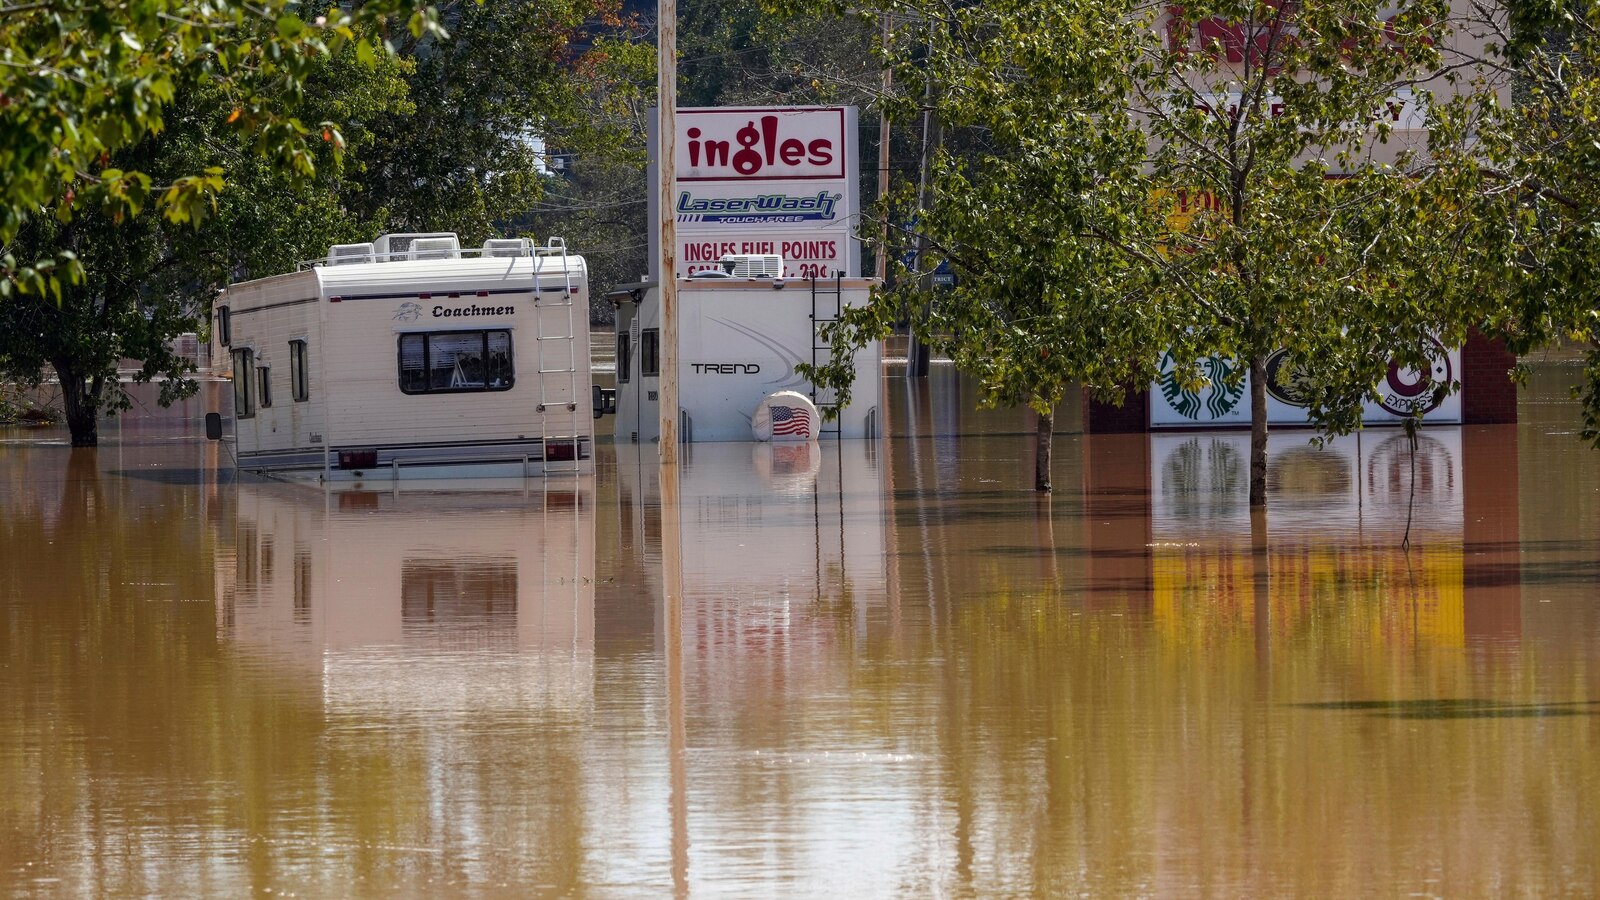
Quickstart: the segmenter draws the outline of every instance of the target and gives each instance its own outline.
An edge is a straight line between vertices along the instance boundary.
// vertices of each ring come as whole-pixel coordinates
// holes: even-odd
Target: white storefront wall
[[[1207,359],[1200,368],[1208,383],[1198,391],[1185,391],[1179,383],[1169,358],[1162,359],[1162,375],[1150,386],[1150,427],[1167,428],[1226,426],[1249,426],[1251,378],[1247,371],[1235,387],[1225,383],[1242,362],[1218,358]],[[1406,418],[1408,411],[1420,409],[1426,422],[1434,424],[1459,424],[1462,420],[1460,392],[1430,392],[1430,385],[1448,385],[1460,378],[1461,366],[1459,349],[1446,351],[1441,345],[1427,377],[1411,369],[1391,364],[1378,386],[1379,400],[1363,406],[1363,423],[1370,425],[1395,424]],[[1289,426],[1309,424],[1306,407],[1296,402],[1289,379],[1279,376],[1270,358],[1267,411],[1269,424]]]

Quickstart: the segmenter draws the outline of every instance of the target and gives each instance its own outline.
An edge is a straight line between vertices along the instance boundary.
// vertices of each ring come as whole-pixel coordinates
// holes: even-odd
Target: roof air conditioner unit
[[[383,262],[410,259],[413,246],[419,240],[435,239],[440,240],[449,239],[451,249],[458,250],[459,244],[454,233],[436,232],[434,233],[400,233],[380,235],[374,242],[374,252],[376,261]]]
[[[514,238],[510,239],[489,239],[484,242],[482,256],[487,257],[521,257],[530,256],[532,249],[532,242],[525,238]]]
[[[719,265],[731,278],[783,278],[783,262],[781,256],[773,254],[745,254],[724,256],[719,261]]]
[[[326,257],[325,264],[331,266],[367,263],[374,262],[374,245],[370,243],[354,243],[350,244],[340,244],[331,246]]]
[[[409,249],[409,259],[416,260],[430,260],[459,258],[459,243],[454,235],[447,237],[420,237],[413,241]]]

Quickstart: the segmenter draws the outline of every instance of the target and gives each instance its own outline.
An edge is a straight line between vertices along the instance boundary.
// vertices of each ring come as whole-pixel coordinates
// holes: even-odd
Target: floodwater
[[[891,390],[895,427],[922,437],[814,448],[694,444],[667,486],[649,449],[604,447],[595,476],[505,485],[425,484],[348,493],[231,479],[217,450],[175,423],[129,423],[96,452],[70,451],[53,432],[0,431],[0,896],[359,896],[1419,895],[1595,894],[1600,886],[1600,460],[1578,442],[1559,364],[1539,369],[1516,427],[1429,428],[1413,453],[1397,431],[1374,430],[1318,451],[1290,431],[1274,434],[1270,519],[1254,526],[1244,505],[1246,446],[1238,433],[1057,438],[1054,497],[1033,496],[1026,415],[974,412],[950,378]]]

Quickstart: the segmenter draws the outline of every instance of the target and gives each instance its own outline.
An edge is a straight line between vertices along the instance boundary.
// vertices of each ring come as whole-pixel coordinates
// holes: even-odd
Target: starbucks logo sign
[[[1159,387],[1167,402],[1176,413],[1193,421],[1214,421],[1225,417],[1239,404],[1245,393],[1243,378],[1232,384],[1229,379],[1234,378],[1239,364],[1235,361],[1214,357],[1207,358],[1199,364],[1205,383],[1197,390],[1190,390],[1181,383],[1176,363],[1169,351],[1162,359]]]
[[[1281,402],[1292,406],[1305,407],[1309,405],[1303,386],[1308,377],[1305,367],[1297,361],[1291,359],[1287,349],[1279,349],[1268,357],[1265,366],[1267,378],[1266,389],[1269,395]]]

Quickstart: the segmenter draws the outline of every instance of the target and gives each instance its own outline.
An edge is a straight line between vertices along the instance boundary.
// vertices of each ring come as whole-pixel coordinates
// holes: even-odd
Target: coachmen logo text
[[[433,306],[432,311],[433,317],[454,317],[488,315],[515,315],[517,309],[513,306],[484,306],[472,305],[465,307],[451,307]]]
[[[752,197],[718,198],[695,197],[688,191],[682,191],[679,197],[676,209],[678,221],[735,224],[793,223],[812,221],[832,221],[842,194],[819,191],[814,195],[796,196],[779,193],[766,194]]]

